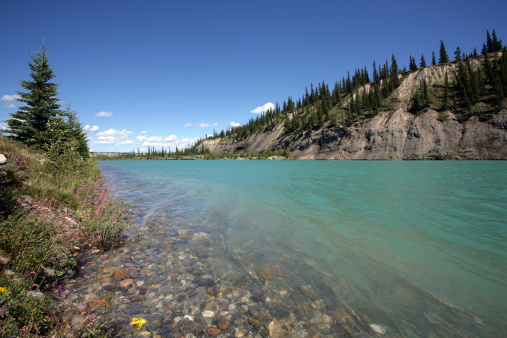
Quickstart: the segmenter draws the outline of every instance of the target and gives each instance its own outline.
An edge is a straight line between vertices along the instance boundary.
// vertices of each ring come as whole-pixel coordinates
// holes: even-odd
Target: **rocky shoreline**
[[[66,285],[62,312],[69,325],[87,336],[88,329],[108,333],[114,337],[131,336],[134,332],[131,323],[132,318],[144,318],[147,322],[136,335],[146,337],[194,337],[207,336],[218,337],[324,337],[378,335],[385,333],[386,329],[379,325],[362,323],[357,316],[345,308],[332,307],[311,285],[301,285],[294,289],[284,282],[284,272],[276,265],[268,266],[245,277],[234,265],[223,269],[217,269],[217,255],[214,250],[220,242],[203,232],[194,232],[192,227],[166,220],[164,213],[151,218],[141,230],[141,236],[133,232],[124,247],[103,253],[90,250],[83,254],[80,274]],[[157,261],[151,258],[157,254]]]

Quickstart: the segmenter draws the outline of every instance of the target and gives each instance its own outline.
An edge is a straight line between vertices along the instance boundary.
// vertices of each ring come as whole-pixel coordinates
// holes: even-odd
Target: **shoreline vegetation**
[[[78,336],[85,332],[78,332],[63,321],[60,311],[66,298],[65,285],[78,271],[80,257],[85,250],[103,251],[121,245],[125,239],[123,232],[134,223],[129,217],[130,205],[111,197],[101,178],[101,171],[93,161],[81,157],[77,150],[67,143],[53,143],[46,152],[34,149],[4,136],[0,136],[0,152],[3,156],[0,166],[0,324],[0,337],[61,336]]]
[[[111,197],[101,177],[101,172],[97,164],[89,159],[89,150],[85,133],[75,112],[67,105],[67,110],[61,110],[56,83],[51,82],[55,76],[49,64],[46,47],[42,41],[40,51],[31,56],[29,80],[21,80],[20,85],[26,90],[19,93],[18,101],[22,104],[7,122],[9,137],[0,134],[0,331],[0,337],[80,336],[87,333],[94,335],[89,328],[74,328],[64,322],[62,313],[65,299],[70,295],[65,289],[66,282],[76,275],[80,260],[87,248],[92,248],[92,253],[104,251],[121,245],[125,239],[124,231],[135,222],[129,218],[130,205]],[[135,330],[141,327],[141,323],[133,324]]]
[[[177,151],[172,153],[163,151],[165,150],[158,151],[154,149],[150,149],[145,153],[110,153],[104,152],[98,153],[91,152],[90,156],[94,161],[111,160],[287,160],[294,159],[293,154],[288,149],[284,149],[277,151],[269,151],[258,153],[247,152],[235,153],[219,153],[215,154],[205,150],[201,152],[197,152],[191,149],[185,149],[185,151],[179,152]]]

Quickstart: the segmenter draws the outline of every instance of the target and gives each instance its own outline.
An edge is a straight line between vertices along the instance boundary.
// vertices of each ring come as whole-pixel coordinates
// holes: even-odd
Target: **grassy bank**
[[[113,200],[103,183],[100,170],[94,162],[82,159],[72,143],[53,143],[44,151],[36,151],[0,135],[0,154],[4,155],[7,161],[0,165],[0,337],[19,336],[23,337],[53,335],[62,336],[65,328],[58,314],[58,304],[64,297],[64,280],[73,276],[79,259],[79,252],[85,246],[93,246],[103,250],[120,245],[122,240],[122,233],[132,221],[128,219],[129,206],[122,201]]]

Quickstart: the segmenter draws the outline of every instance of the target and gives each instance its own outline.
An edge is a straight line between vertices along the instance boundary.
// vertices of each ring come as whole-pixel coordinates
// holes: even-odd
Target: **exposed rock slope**
[[[409,107],[415,92],[425,80],[429,86],[443,86],[446,73],[453,82],[456,71],[457,64],[427,67],[407,74],[399,86],[390,96],[392,110],[381,112],[373,118],[358,121],[347,127],[338,126],[331,128],[325,126],[310,133],[307,132],[298,137],[285,133],[282,124],[268,132],[256,133],[241,141],[224,141],[220,139],[204,140],[204,146],[214,153],[229,152],[246,152],[259,153],[270,149],[275,150],[287,148],[299,159],[368,159],[372,160],[397,159],[507,159],[507,110],[503,110],[486,120],[481,120],[478,116],[474,116],[463,122],[459,121],[451,111],[437,111],[429,109],[417,116],[409,112]],[[479,67],[479,61],[472,59],[472,67]],[[358,91],[369,90],[370,86],[366,85]],[[346,107],[346,101],[342,107]]]
[[[417,117],[402,109],[398,109],[394,113],[383,112],[373,118],[347,127],[323,128],[295,139],[292,135],[284,135],[282,126],[270,132],[254,134],[241,141],[222,142],[218,139],[205,141],[205,146],[214,153],[225,152],[252,152],[256,153],[272,149],[288,148],[295,153],[297,159],[368,159],[372,160],[399,159],[507,159],[507,110],[503,110],[488,121],[480,121],[479,117],[474,117],[463,123],[459,123],[451,112],[446,112],[449,117],[442,122],[437,118],[439,114],[433,109]]]

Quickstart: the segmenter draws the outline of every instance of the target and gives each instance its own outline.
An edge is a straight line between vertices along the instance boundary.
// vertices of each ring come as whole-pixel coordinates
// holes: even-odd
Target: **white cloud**
[[[22,97],[21,96],[16,94],[12,95],[3,95],[1,99],[0,100],[7,101],[13,101],[18,99]]]
[[[141,142],[146,140],[147,138],[147,133],[146,131],[142,131],[136,138],[135,141],[137,142]]]
[[[163,137],[157,136],[151,136],[153,137],[149,137],[147,140],[147,142],[161,142],[163,141]]]
[[[112,112],[102,111],[97,113],[96,112],[95,116],[100,117],[112,117],[113,115],[113,113]]]
[[[251,111],[251,113],[258,114],[264,113],[270,109],[274,110],[276,106],[273,103],[269,102],[260,107],[258,107]]]
[[[0,122],[0,131],[2,130],[6,131],[4,130],[8,130],[8,128],[7,124]]]
[[[95,132],[99,130],[99,127],[95,125],[94,126],[86,125],[83,128],[84,130],[92,132]]]
[[[118,146],[123,145],[140,145],[143,147],[154,147],[160,149],[161,147],[175,149],[175,147],[182,149],[191,146],[197,142],[198,138],[183,137],[179,139],[176,135],[160,136],[149,136],[147,131],[142,131],[134,138],[132,134],[134,133],[125,129],[121,130],[109,129],[103,132],[97,132],[91,140],[90,144],[96,148],[96,144],[109,144]],[[89,130],[92,128],[87,124],[88,129]]]
[[[230,128],[233,128],[238,127],[242,125],[241,123],[237,123],[233,121],[231,121],[229,125]]]
[[[154,136],[147,139],[142,145],[144,147],[154,147],[158,148],[165,147],[169,147],[173,148],[177,147],[181,149],[191,146],[199,139],[195,138],[185,137],[179,138],[175,135],[169,135],[171,136],[164,137]]]
[[[120,145],[133,144],[134,144],[134,141],[130,139],[122,141],[118,144]]]
[[[210,125],[209,123],[204,123],[196,124],[188,123],[184,125],[185,128],[189,127],[198,126],[200,128],[206,128],[211,126],[212,127],[216,126],[219,124],[216,122]]]
[[[134,133],[125,129],[121,130],[116,130],[111,128],[103,132],[98,132],[96,135],[96,141],[93,143],[106,144],[114,144],[118,145],[123,144],[132,144],[130,143],[124,143],[129,141],[130,135]]]
[[[3,95],[0,99],[0,100],[5,101],[5,104],[2,106],[9,108],[16,108],[15,104],[14,106],[14,101],[15,101],[20,98],[21,98],[20,95],[15,94],[13,95]]]

